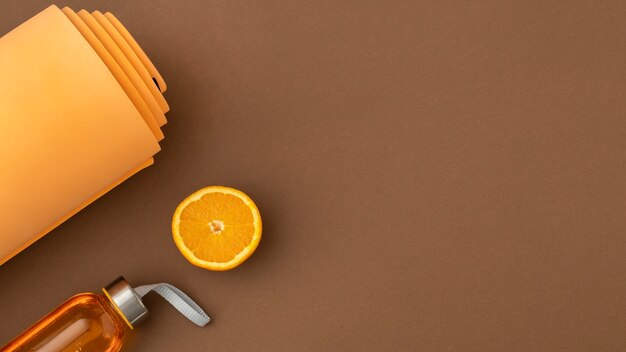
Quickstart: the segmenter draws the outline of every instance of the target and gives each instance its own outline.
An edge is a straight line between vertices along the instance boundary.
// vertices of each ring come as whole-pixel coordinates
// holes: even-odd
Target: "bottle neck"
[[[132,330],[133,326],[129,323],[125,317],[117,307],[110,299],[105,293],[97,295],[100,299],[103,308],[111,319],[115,320],[118,325],[123,328],[125,327]]]
[[[120,277],[101,290],[108,299],[113,307],[131,329],[146,318],[148,315],[148,311],[141,299],[133,289],[123,277]]]

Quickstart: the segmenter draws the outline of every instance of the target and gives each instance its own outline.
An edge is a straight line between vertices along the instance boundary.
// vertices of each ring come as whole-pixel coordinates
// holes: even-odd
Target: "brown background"
[[[156,297],[146,299],[153,317],[132,334],[126,351],[625,351],[626,347],[626,21],[625,1],[278,1],[225,1],[69,1],[73,9],[109,10],[120,18],[143,46],[168,82],[167,98],[171,106],[165,140],[153,166],[127,181],[0,268],[0,341],[7,341],[73,293],[95,291],[122,273],[135,285],[167,281],[184,289],[215,318],[205,329],[197,328]],[[196,188],[217,184],[243,189],[258,203],[264,220],[264,237],[256,254],[240,268],[221,274],[188,265],[171,240],[170,219],[176,205]],[[0,1],[0,33],[5,33],[49,5],[47,1]]]

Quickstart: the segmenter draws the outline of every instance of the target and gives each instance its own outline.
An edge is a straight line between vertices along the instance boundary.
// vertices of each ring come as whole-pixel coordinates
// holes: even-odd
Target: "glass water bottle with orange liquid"
[[[17,337],[7,345],[0,349],[1,352],[115,352],[121,349],[126,331],[133,328],[148,316],[148,311],[142,301],[142,297],[150,291],[154,291],[158,293],[171,303],[175,308],[198,326],[205,326],[211,320],[202,309],[183,292],[168,284],[160,284],[141,286],[133,289],[124,278],[120,277],[104,288],[102,294],[88,293],[82,293],[72,297]]]

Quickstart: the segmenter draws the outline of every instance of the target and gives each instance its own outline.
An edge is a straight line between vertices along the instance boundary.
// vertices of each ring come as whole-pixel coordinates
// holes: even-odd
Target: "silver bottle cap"
[[[150,314],[139,296],[124,278],[121,276],[102,289],[107,297],[108,297],[115,307],[125,320],[131,329],[137,324],[143,321]]]

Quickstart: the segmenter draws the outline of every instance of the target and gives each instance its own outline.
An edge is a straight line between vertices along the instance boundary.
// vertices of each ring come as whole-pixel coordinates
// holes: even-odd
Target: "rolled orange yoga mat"
[[[160,127],[167,123],[164,114],[170,109],[162,94],[166,89],[166,84],[149,59],[124,26],[110,13],[79,11],[51,6],[0,38],[0,214],[0,265],[37,240],[102,195],[134,174],[153,163],[153,157],[160,149],[158,142],[164,137]]]

